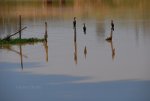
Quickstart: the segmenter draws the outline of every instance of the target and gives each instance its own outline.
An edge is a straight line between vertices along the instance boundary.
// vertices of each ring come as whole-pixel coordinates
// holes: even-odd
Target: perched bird
[[[76,27],[76,17],[74,17],[73,26],[75,29]]]
[[[86,27],[84,22],[83,26],[84,24],[83,29],[84,34],[86,34]]]
[[[110,37],[107,37],[106,39],[107,41],[111,41],[112,39],[114,28],[114,24],[112,19],[111,22],[111,30]]]
[[[111,30],[114,31],[114,24],[112,19],[111,22]]]

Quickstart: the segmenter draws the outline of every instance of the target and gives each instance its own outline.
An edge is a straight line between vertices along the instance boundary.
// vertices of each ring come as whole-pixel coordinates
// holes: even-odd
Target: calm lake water
[[[0,101],[75,101],[150,101],[150,26],[150,1],[148,0],[65,0],[61,2],[57,1],[48,1],[44,0],[22,1],[15,0],[13,1],[5,0],[0,2],[0,37],[3,38],[8,35],[17,32],[19,28],[19,15],[22,15],[22,27],[28,26],[22,33],[22,38],[27,38],[34,37],[43,38],[45,31],[45,21],[48,25],[47,33],[48,32],[48,43],[38,43],[22,45],[8,45],[0,46]],[[112,42],[107,42],[105,39],[110,35],[111,29],[111,20],[114,20],[115,29],[113,33],[113,37]],[[74,42],[73,18],[76,17],[77,23],[76,32],[78,41]],[[85,35],[83,31],[83,23],[85,23],[87,30]],[[17,35],[13,37],[18,37]]]

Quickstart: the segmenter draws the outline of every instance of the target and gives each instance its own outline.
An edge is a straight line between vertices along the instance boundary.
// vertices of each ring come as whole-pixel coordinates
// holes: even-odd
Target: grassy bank
[[[17,38],[15,39],[10,39],[9,41],[0,39],[0,45],[11,44],[26,44],[30,43],[43,42],[44,40],[45,39],[33,38],[24,39],[26,38],[22,39]]]

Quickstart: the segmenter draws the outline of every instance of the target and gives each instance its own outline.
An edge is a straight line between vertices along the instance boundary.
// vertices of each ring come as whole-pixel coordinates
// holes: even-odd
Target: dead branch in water
[[[28,27],[25,27],[15,33],[10,35],[9,35],[2,40],[8,40],[9,41],[11,37],[15,35],[21,31],[27,28]]]

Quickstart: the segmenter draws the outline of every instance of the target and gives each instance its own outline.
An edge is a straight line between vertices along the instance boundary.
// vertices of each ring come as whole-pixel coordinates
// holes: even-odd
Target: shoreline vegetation
[[[123,15],[127,15],[129,12],[139,12],[134,14],[136,14],[140,17],[143,17],[143,13],[147,14],[149,12],[150,6],[149,7],[150,0],[61,0],[65,2],[59,2],[59,0],[1,0],[0,3],[0,12],[1,18],[0,20],[8,18],[8,17],[14,20],[16,20],[16,15],[21,14],[26,19],[34,20],[31,18],[34,18],[36,15],[36,20],[37,18],[41,19],[46,17],[50,18],[59,18],[63,16],[64,19],[70,18],[70,19],[74,16],[82,18],[83,15],[80,13],[87,14],[88,12],[88,17],[103,19],[106,17],[104,16],[110,15],[113,17],[116,17],[120,15],[118,14],[121,14],[120,17],[126,17]],[[64,12],[62,13],[61,12],[62,7],[66,9],[62,11]],[[37,11],[38,8],[38,13]],[[120,11],[121,9],[121,13]],[[106,14],[107,11],[107,15]]]
[[[46,40],[43,38],[21,38],[23,39],[17,38],[12,39],[8,40],[10,41],[6,40],[0,39],[0,45],[5,45],[9,44],[13,45],[20,44],[27,44],[40,42],[44,42]]]

